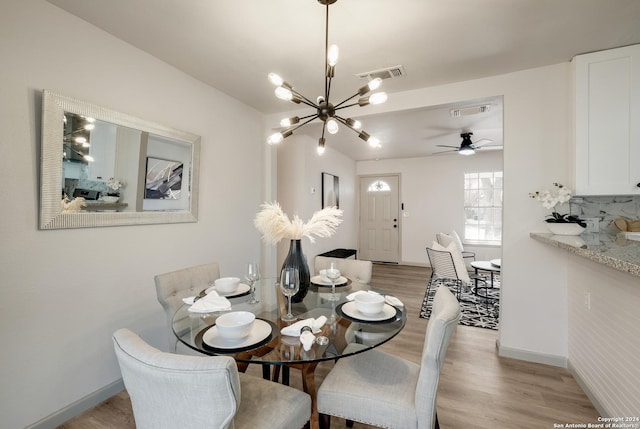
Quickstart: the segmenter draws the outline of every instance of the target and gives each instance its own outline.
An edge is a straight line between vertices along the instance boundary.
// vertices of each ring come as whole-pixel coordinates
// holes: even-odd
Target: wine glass
[[[260,279],[259,267],[257,263],[251,262],[246,264],[245,274],[245,278],[249,284],[251,291],[251,300],[248,302],[251,304],[255,304],[260,302],[255,295],[255,285],[256,281]]]
[[[340,278],[341,274],[338,268],[338,264],[335,262],[331,262],[328,269],[326,269],[326,277],[330,280],[332,288],[332,293],[328,300],[335,301],[339,300],[339,296],[335,292],[335,282]]]
[[[288,300],[288,313],[280,318],[284,321],[292,321],[297,318],[292,314],[291,306],[291,302],[292,296],[296,294],[299,290],[299,276],[297,268],[283,268],[281,275],[280,287],[283,295],[287,296]]]

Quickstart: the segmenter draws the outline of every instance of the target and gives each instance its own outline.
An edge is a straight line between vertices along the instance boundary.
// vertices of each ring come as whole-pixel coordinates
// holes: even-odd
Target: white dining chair
[[[216,279],[220,278],[219,264],[215,262],[194,266],[154,276],[157,298],[164,310],[167,323],[170,350],[174,352],[179,351],[186,354],[200,354],[186,347],[181,346],[173,333],[172,320],[174,315],[178,308],[184,304],[182,299],[187,297],[196,295],[204,289],[212,285]]]
[[[350,422],[356,421],[370,425],[388,428],[418,429],[439,428],[436,411],[437,390],[440,376],[449,343],[460,319],[460,306],[454,295],[445,287],[439,287],[436,293],[432,313],[428,323],[420,365],[378,350],[371,350],[349,357],[341,359],[329,373],[318,390],[317,401],[321,429],[329,429],[331,416],[341,417]]]
[[[318,275],[321,269],[328,269],[330,262],[334,261],[338,263],[338,268],[343,276],[353,281],[367,284],[371,282],[372,272],[372,261],[339,258],[333,258],[321,256],[316,256],[314,262],[314,270]]]
[[[438,243],[434,242],[431,248],[427,247],[426,249],[431,269],[431,275],[428,282],[427,297],[431,289],[436,284],[444,284],[455,285],[457,299],[462,301],[462,292],[463,288],[471,288],[474,281],[477,288],[479,283],[486,283],[486,280],[481,276],[474,274],[468,272],[462,256],[455,245],[452,243],[445,247],[439,245]]]
[[[465,250],[464,245],[460,237],[454,229],[450,234],[442,233],[436,233],[436,241],[441,245],[445,247],[449,246],[450,243],[454,243],[460,252],[466,264],[468,269],[470,268],[469,264],[475,260],[475,252],[471,251]]]
[[[201,429],[298,429],[308,426],[311,413],[311,397],[302,391],[238,372],[233,358],[226,356],[187,356],[163,352],[149,345],[136,334],[127,329],[120,329],[113,334],[113,343],[125,386],[131,400],[135,422],[138,429],[173,429],[178,428]]]

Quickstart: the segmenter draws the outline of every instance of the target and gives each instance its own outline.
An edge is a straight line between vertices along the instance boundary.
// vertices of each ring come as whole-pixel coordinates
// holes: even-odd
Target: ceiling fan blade
[[[485,151],[492,150],[501,150],[503,149],[503,145],[489,145],[478,148],[476,149]]]
[[[459,146],[443,145],[436,145],[436,147],[443,147],[452,148],[457,150],[459,147]]]
[[[481,147],[490,143],[493,143],[493,140],[487,139],[481,139],[473,143],[474,147],[477,148]]]
[[[441,151],[432,153],[435,155],[447,153],[458,152],[458,151],[457,147],[456,149]]]

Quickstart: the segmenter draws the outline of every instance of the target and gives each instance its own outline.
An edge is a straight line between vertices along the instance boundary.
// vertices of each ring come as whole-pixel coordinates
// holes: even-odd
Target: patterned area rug
[[[484,297],[485,289],[480,288],[479,293],[484,296],[481,297],[474,294],[470,286],[463,286],[462,288],[460,301],[462,314],[460,324],[470,326],[498,330],[499,314],[500,280],[500,275],[495,274],[494,277],[494,289],[488,288],[488,304]],[[437,287],[445,286],[449,288],[453,294],[457,296],[457,286],[455,282],[439,279],[434,281],[425,293],[419,317],[428,319],[431,312],[432,303]],[[487,275],[485,284],[490,285],[490,279]]]

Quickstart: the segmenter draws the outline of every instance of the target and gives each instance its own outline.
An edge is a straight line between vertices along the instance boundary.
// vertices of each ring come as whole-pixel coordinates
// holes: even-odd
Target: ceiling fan
[[[460,146],[440,145],[435,145],[438,147],[445,147],[453,149],[434,153],[437,154],[451,152],[457,152],[462,155],[471,155],[475,154],[475,151],[481,149],[500,149],[503,147],[500,145],[484,146],[493,142],[493,140],[487,139],[482,139],[475,142],[471,141],[472,132],[464,132],[459,135],[462,139]]]

